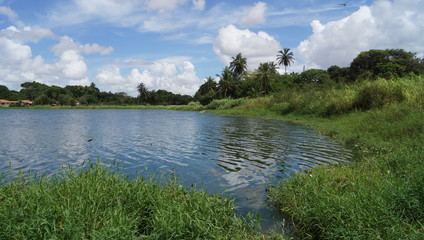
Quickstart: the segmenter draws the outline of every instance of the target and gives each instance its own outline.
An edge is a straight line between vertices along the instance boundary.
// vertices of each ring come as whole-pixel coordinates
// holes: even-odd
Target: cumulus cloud
[[[60,57],[60,59],[56,64],[57,68],[62,70],[62,76],[69,79],[78,80],[86,77],[87,70],[87,66],[85,62],[83,57],[77,52],[72,50],[68,50],[68,51],[63,52]]]
[[[109,66],[103,69],[97,74],[96,79],[99,83],[105,85],[111,91],[119,92],[123,91],[133,96],[137,96],[136,86],[142,82],[150,90],[157,90],[161,89],[182,94],[193,95],[198,89],[202,83],[196,74],[194,65],[185,58],[168,58],[166,59],[158,60],[144,67],[144,69],[132,68],[127,76],[123,76],[120,69],[116,66]]]
[[[245,26],[249,26],[252,25],[265,23],[266,19],[265,18],[265,13],[267,8],[267,4],[263,2],[257,2],[254,7],[250,8],[243,17],[240,18],[240,23]]]
[[[205,0],[192,0],[194,8],[194,9],[202,11],[203,9],[204,11],[205,3],[206,3]]]
[[[396,0],[392,1],[384,0],[378,0],[371,7],[365,6],[362,7],[351,15],[343,19],[323,24],[316,20],[311,23],[313,34],[307,39],[301,42],[297,48],[297,52],[307,65],[315,65],[322,68],[327,68],[332,65],[346,66],[362,51],[373,49],[402,48],[408,51],[417,52],[418,56],[424,57],[424,46],[422,43],[422,36],[424,36],[424,5],[421,1],[411,0]]]
[[[110,47],[103,47],[97,44],[81,44],[73,41],[73,39],[67,36],[59,37],[54,34],[50,29],[35,27],[27,27],[19,28],[12,26],[5,29],[0,29],[0,54],[3,58],[0,58],[0,84],[8,86],[9,88],[18,90],[21,83],[28,81],[35,81],[46,84],[63,86],[69,84],[89,84],[88,76],[88,67],[82,54],[91,54],[95,53],[103,55],[108,54],[114,50]],[[51,63],[47,63],[41,55],[33,56],[32,47],[27,43],[31,42],[36,44],[46,38],[58,40],[60,41],[50,49],[58,58]]]
[[[256,69],[260,63],[274,61],[279,50],[281,50],[281,46],[279,42],[265,32],[259,31],[258,34],[247,29],[243,30],[239,29],[233,25],[229,25],[220,29],[214,43],[214,50],[222,62],[227,65],[232,61],[232,57],[235,57],[238,53],[242,53],[243,57],[247,57],[247,63],[250,70]]]

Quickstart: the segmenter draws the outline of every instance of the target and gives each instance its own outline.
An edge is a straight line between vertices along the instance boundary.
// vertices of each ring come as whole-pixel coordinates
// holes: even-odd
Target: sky
[[[418,57],[424,57],[424,0],[278,0],[262,1],[240,0],[54,0],[0,0],[0,85],[5,85],[11,90],[20,90],[20,83],[31,81],[63,87],[67,85],[90,85],[93,81],[101,91],[124,92],[131,96],[137,96],[137,85],[142,82],[150,90],[163,89],[175,93],[193,95],[208,76],[216,78],[235,56],[239,53],[246,57],[249,71],[254,71],[260,63],[275,61],[279,50],[289,47],[294,54],[295,61],[287,70],[291,72],[301,72],[303,68],[308,69],[316,68],[325,69],[333,65],[347,67],[360,52],[372,49],[400,48],[416,53]],[[278,70],[283,73],[284,65]]]

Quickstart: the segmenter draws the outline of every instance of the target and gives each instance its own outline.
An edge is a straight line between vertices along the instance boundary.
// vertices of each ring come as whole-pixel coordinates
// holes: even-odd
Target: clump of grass
[[[229,99],[216,99],[214,100],[206,106],[206,109],[211,110],[222,110],[229,109],[234,107],[239,106],[243,104],[245,100],[243,98],[237,99],[231,99],[227,98]]]
[[[254,231],[253,226],[245,220],[235,216],[233,202],[218,195],[211,195],[204,191],[185,189],[178,184],[176,177],[167,177],[165,181],[157,182],[150,178],[139,177],[131,180],[119,171],[106,168],[97,163],[90,165],[87,169],[77,172],[71,169],[53,178],[46,177],[28,178],[21,177],[15,180],[5,182],[0,188],[0,239],[258,239],[267,237]]]
[[[405,98],[402,92],[402,89],[398,87],[393,87],[396,85],[392,83],[387,80],[381,79],[372,82],[368,82],[363,85],[359,90],[357,94],[357,97],[354,104],[358,109],[364,110],[368,110],[374,108],[379,108],[392,103],[397,103],[402,102]]]

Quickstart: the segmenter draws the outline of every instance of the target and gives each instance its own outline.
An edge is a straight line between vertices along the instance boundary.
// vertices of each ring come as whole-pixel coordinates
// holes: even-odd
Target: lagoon
[[[133,177],[140,174],[146,175],[156,172],[165,172],[174,171],[184,186],[201,188],[213,193],[223,193],[228,196],[234,198],[239,212],[244,213],[251,211],[260,213],[264,221],[264,227],[271,227],[273,212],[266,204],[266,190],[269,183],[286,179],[296,172],[306,170],[322,164],[348,163],[353,157],[352,151],[328,137],[320,135],[309,127],[273,120],[239,117],[227,117],[179,111],[127,109],[66,109],[0,109],[0,172],[32,171],[38,174],[53,175],[65,166],[81,167],[86,161],[95,161],[98,157],[106,164],[116,163],[125,169],[125,173]]]

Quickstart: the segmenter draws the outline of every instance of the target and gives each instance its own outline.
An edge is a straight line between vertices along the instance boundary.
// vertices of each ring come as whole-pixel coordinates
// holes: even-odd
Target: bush
[[[379,108],[386,105],[403,101],[405,98],[403,94],[401,89],[396,88],[392,88],[393,84],[390,84],[388,80],[380,79],[375,82],[369,82],[364,85],[359,91],[356,98],[354,105],[359,109],[364,110],[368,110],[374,108]]]

